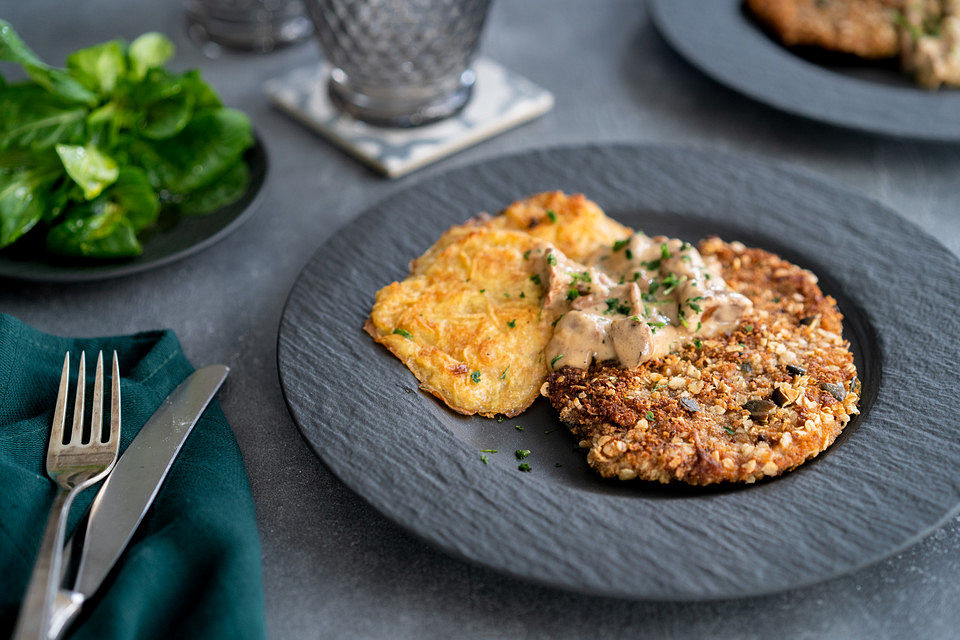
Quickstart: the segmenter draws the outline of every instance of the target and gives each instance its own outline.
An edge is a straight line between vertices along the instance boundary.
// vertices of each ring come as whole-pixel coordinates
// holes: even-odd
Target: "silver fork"
[[[65,357],[46,458],[46,472],[60,486],[53,503],[35,564],[12,638],[16,640],[45,640],[52,609],[62,576],[62,563],[66,523],[72,501],[82,491],[103,478],[110,472],[117,460],[121,422],[120,417],[120,381],[117,354],[113,354],[111,397],[111,416],[109,432],[104,434],[102,426],[103,384],[103,353],[98,356],[94,386],[89,440],[83,441],[85,371],[85,355],[81,352],[73,417],[72,430],[65,435],[64,427],[69,381],[69,351]]]

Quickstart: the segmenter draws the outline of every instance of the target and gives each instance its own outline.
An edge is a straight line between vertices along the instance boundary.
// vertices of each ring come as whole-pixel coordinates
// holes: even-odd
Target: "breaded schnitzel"
[[[746,0],[747,6],[762,23],[777,34],[787,46],[814,46],[834,51],[853,54],[864,58],[877,59],[896,57],[900,52],[900,41],[896,21],[896,11],[902,9],[905,0]]]
[[[663,358],[651,360],[634,369],[624,369],[613,363],[595,363],[588,369],[565,367],[551,374],[542,391],[588,450],[588,463],[604,476],[627,480],[635,478],[662,482],[681,481],[700,486],[723,481],[750,482],[790,470],[819,453],[831,444],[858,409],[859,385],[852,355],[841,334],[841,317],[834,300],[820,291],[814,275],[767,252],[712,238],[701,243],[700,250],[706,260],[717,260],[729,286],[753,302],[733,333],[690,341]]]

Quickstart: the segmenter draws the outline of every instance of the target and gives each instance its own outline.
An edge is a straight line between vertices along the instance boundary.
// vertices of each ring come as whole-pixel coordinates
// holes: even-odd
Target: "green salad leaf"
[[[47,204],[47,200],[51,197],[50,188],[57,179],[57,172],[46,167],[33,167],[10,171],[0,172],[0,246],[9,245],[27,232],[43,219]]]
[[[120,205],[107,199],[99,200],[71,207],[65,215],[62,222],[50,229],[46,239],[48,249],[58,254],[81,257],[119,258],[136,256],[142,252],[142,248],[136,236],[136,230]]]
[[[129,147],[135,163],[144,168],[154,186],[177,193],[186,193],[207,186],[241,158],[244,152],[253,142],[250,124],[246,115],[233,109],[221,108],[197,116],[175,137],[154,141],[141,140]]]
[[[192,192],[183,197],[178,204],[178,210],[182,213],[189,215],[201,215],[221,208],[239,199],[245,193],[249,178],[249,169],[245,162],[239,161],[224,171],[219,178],[207,186]]]
[[[67,67],[85,87],[102,95],[109,95],[114,89],[117,83],[127,71],[127,67],[124,42],[115,40],[76,51],[67,57]]]
[[[129,166],[120,169],[118,177],[116,181],[105,195],[109,199],[123,209],[125,215],[133,227],[137,231],[147,228],[156,222],[161,207],[157,195],[143,171],[135,167]]]
[[[30,81],[9,83],[0,75],[0,249],[28,234],[45,234],[48,251],[74,256],[116,258],[135,256],[143,251],[137,234],[154,227],[164,207],[173,215],[201,215],[226,206],[244,196],[251,177],[243,156],[254,141],[250,121],[243,113],[224,107],[216,93],[195,70],[175,74],[163,67],[176,51],[172,42],[160,33],[145,33],[130,43],[117,39],[80,49],[68,55],[64,69],[47,64],[23,42],[9,23],[0,19],[0,60],[20,64]]]
[[[48,148],[61,141],[76,141],[82,138],[84,130],[84,121],[88,112],[82,105],[72,104],[34,84],[26,85],[8,85],[0,88],[0,149],[16,147]]]
[[[84,198],[88,200],[95,198],[108,186],[118,179],[119,169],[117,163],[111,158],[93,146],[85,146],[58,144],[55,148],[68,175],[82,188]]]
[[[155,139],[169,138],[182,131],[192,117],[195,98],[192,84],[187,80],[172,75],[161,69],[151,69],[143,81],[138,85],[138,92],[135,96],[137,111],[141,114],[137,126],[139,133],[146,138]]]
[[[162,34],[154,32],[149,32],[138,37],[129,46],[128,53],[134,78],[140,79],[144,77],[148,69],[160,68],[175,54],[175,48],[172,42]]]
[[[62,70],[56,69],[43,62],[19,37],[8,22],[0,19],[0,60],[8,61],[20,64],[32,79],[47,90],[69,101],[79,102],[92,105],[97,102],[96,94],[85,88],[78,80]]]

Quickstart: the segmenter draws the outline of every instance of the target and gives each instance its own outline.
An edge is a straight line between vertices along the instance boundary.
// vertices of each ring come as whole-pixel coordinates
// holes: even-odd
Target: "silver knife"
[[[72,589],[61,589],[57,596],[48,638],[59,638],[79,612],[83,603],[95,593],[127,545],[159,490],[172,464],[192,429],[228,375],[230,369],[223,365],[212,365],[196,371],[180,384],[164,401],[135,437],[96,496],[91,507],[75,582]]]

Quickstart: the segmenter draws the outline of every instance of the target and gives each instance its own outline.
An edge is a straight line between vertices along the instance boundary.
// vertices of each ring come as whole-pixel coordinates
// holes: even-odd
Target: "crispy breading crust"
[[[814,275],[767,252],[712,238],[700,243],[701,254],[718,260],[729,286],[750,298],[755,306],[733,334],[687,344],[676,353],[628,371],[607,362],[584,371],[567,367],[553,373],[542,390],[588,451],[588,463],[606,477],[652,480],[665,483],[678,480],[699,486],[723,481],[750,482],[794,468],[829,447],[858,408],[859,384],[852,354],[841,336],[841,315],[831,297],[822,295]],[[766,419],[752,418],[744,403],[774,398],[779,405]],[[804,368],[804,374],[786,369],[787,364]]]
[[[895,20],[895,11],[902,8],[903,0],[746,0],[747,6],[761,22],[777,34],[787,46],[816,46],[835,51],[853,54],[867,59],[878,59],[896,57],[900,51],[900,41]]]

